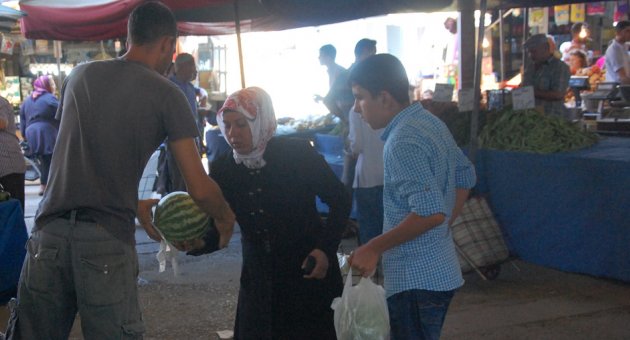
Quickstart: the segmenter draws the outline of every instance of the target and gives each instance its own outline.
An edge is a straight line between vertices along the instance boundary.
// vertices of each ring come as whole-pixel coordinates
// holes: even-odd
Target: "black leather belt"
[[[88,211],[80,209],[76,209],[78,210],[74,210],[68,211],[61,215],[60,218],[70,220],[72,217],[73,212],[76,212],[75,219],[76,221],[85,222],[89,222],[93,223],[97,221],[90,215]]]

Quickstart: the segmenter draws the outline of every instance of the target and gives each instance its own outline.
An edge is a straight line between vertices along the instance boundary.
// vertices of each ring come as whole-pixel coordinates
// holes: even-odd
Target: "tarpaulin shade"
[[[81,7],[56,7],[44,6],[36,4],[20,3],[20,8],[28,14],[22,19],[21,29],[27,38],[34,39],[75,40],[102,40],[126,36],[126,22],[130,11],[139,3],[135,0],[121,0],[98,5]]]
[[[413,12],[430,12],[452,6],[453,0],[267,0],[238,0],[238,13],[242,32],[282,30],[286,29],[327,24],[392,13]],[[130,11],[144,0],[20,0],[20,7],[28,15],[22,19],[22,31],[28,39],[74,40],[103,40],[124,37],[126,33],[126,22]],[[236,0],[163,0],[173,11],[180,24],[180,34],[185,35],[210,35],[235,33],[236,12],[234,4]]]
[[[68,40],[103,40],[124,37],[126,34],[128,14],[144,0],[20,0],[20,8],[28,15],[23,18],[21,28],[26,38],[35,39]],[[235,29],[234,16],[234,0],[164,0],[163,2],[172,9],[180,23],[179,27],[181,35],[209,35],[234,33]],[[257,0],[239,0],[239,14],[244,28],[252,27],[251,19],[268,15],[268,13]]]
[[[434,12],[444,10],[452,5],[453,0],[302,0],[298,1],[294,0],[259,0],[270,12],[279,17],[284,18],[290,18],[300,23],[304,26],[314,26],[358,19],[394,13]]]
[[[457,10],[467,3],[478,9],[478,0],[161,0],[171,8],[180,24],[180,35],[214,35],[235,33],[236,13],[234,3],[238,1],[238,14],[240,21],[241,32],[271,31],[328,24],[393,13],[428,12],[447,10]],[[102,40],[125,37],[126,33],[127,18],[132,9],[145,0],[20,0],[20,7],[28,15],[22,19],[22,31],[28,39],[74,40]],[[488,8],[505,8],[543,6],[590,1],[552,0],[488,0]]]

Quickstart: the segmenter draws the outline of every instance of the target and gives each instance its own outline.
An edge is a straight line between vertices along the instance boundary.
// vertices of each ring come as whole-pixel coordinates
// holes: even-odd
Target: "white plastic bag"
[[[156,257],[159,263],[159,273],[166,271],[166,264],[168,260],[170,260],[173,271],[174,276],[177,277],[179,276],[178,263],[177,255],[179,251],[171,245],[163,238],[160,243],[160,247]]]
[[[348,272],[350,268],[350,267],[348,259],[349,259],[349,255],[344,254],[340,253],[337,253],[337,256],[341,273],[342,275],[346,275]]]
[[[377,285],[369,278],[362,277],[360,281],[356,286],[352,287],[352,270],[350,269],[346,278],[345,286],[341,297],[338,297],[333,300],[331,307],[334,311],[334,322],[338,340],[385,340],[389,338],[390,325],[389,322],[389,315],[384,290],[381,286]]]

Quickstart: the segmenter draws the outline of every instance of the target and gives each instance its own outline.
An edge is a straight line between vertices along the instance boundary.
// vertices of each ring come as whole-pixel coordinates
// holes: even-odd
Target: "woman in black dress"
[[[221,187],[227,200],[236,214],[242,235],[243,260],[235,328],[235,339],[336,339],[331,301],[342,294],[342,281],[336,253],[351,207],[350,196],[325,161],[306,140],[275,137],[276,120],[270,97],[263,89],[251,87],[232,94],[218,113],[218,123],[232,150],[230,154],[212,163],[211,176]],[[321,219],[316,209],[316,195],[328,206],[330,211],[325,222]],[[309,255],[315,259],[315,266],[309,274],[304,273]]]

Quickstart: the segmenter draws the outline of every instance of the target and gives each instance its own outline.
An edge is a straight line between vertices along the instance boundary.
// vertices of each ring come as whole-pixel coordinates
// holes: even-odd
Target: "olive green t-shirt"
[[[75,67],[65,81],[61,93],[57,117],[60,121],[60,128],[52,160],[49,182],[36,216],[35,230],[44,228],[49,221],[73,209],[83,209],[98,223],[116,237],[128,243],[134,243],[135,220],[138,196],[138,185],[144,168],[150,156],[167,137],[171,140],[196,137],[198,133],[188,101],[178,87],[160,74],[141,63],[114,59],[87,63]]]

